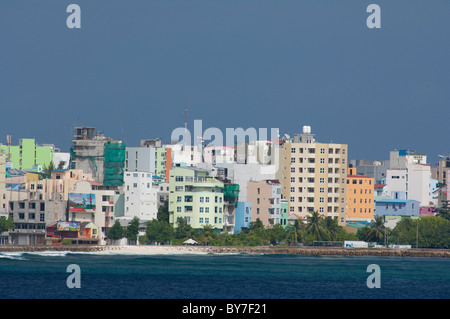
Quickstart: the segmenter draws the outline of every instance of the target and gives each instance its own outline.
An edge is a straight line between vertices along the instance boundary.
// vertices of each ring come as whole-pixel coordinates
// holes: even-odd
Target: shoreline
[[[333,255],[344,256],[379,256],[383,257],[387,256],[408,257],[429,257],[446,258],[450,257],[450,249],[406,249],[384,248],[355,248],[333,247],[294,247],[284,246],[280,247],[268,246],[241,247],[237,246],[173,246],[169,245],[123,246],[88,246],[84,245],[70,246],[14,246],[6,245],[0,247],[0,253],[7,252],[52,252],[56,251],[63,252],[82,252],[91,253],[100,252],[116,254],[157,255],[204,254],[238,254],[242,253],[249,254],[279,254],[302,255],[325,255],[329,256]]]

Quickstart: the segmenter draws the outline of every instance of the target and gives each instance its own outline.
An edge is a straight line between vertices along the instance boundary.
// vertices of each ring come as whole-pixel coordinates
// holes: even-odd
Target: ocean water
[[[36,253],[0,253],[0,299],[181,299],[397,299],[450,299],[450,258],[424,258],[349,256],[262,255],[252,254],[163,255],[126,255],[106,253],[41,252]],[[367,288],[367,278],[372,274],[366,270],[371,263],[380,266],[380,288]],[[71,263],[80,266],[80,288],[68,288],[66,280],[72,274],[66,270]]]

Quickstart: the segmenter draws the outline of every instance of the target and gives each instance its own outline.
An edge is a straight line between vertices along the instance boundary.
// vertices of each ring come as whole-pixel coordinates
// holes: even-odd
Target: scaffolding
[[[126,147],[124,143],[120,142],[109,141],[104,144],[104,186],[122,186],[124,182],[124,173],[125,159]]]

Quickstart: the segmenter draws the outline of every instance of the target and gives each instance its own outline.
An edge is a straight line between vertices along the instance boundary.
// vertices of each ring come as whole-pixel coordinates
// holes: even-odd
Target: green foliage
[[[157,219],[160,221],[164,221],[168,223],[169,223],[169,215],[168,208],[165,206],[163,206],[159,208],[157,214]]]
[[[180,239],[185,240],[190,238],[194,232],[193,229],[187,222],[184,218],[180,217],[178,217],[177,220],[177,227],[175,230],[175,239]]]
[[[136,241],[139,231],[139,226],[140,222],[138,217],[135,216],[130,222],[127,228],[125,233],[125,237],[129,239],[129,240]]]
[[[44,179],[49,179],[51,178],[51,174],[54,169],[55,171],[55,167],[53,161],[50,161],[49,165],[48,166],[44,165],[43,170],[43,175],[42,175]]]
[[[161,221],[157,219],[155,219],[147,223],[147,227],[146,234],[147,237],[150,242],[167,243],[172,240],[173,240],[174,236],[174,230],[172,226],[167,222],[165,221]]]
[[[3,232],[5,232],[15,228],[15,226],[12,218],[5,219],[7,218],[3,217],[0,217],[0,234]]]
[[[166,242],[170,241],[174,244],[181,245],[185,239],[192,238],[202,245],[227,246],[252,246],[275,245],[297,245],[300,243],[307,245],[312,245],[314,241],[332,241],[356,240],[356,235],[347,233],[343,228],[339,226],[336,220],[331,218],[325,218],[316,212],[311,214],[308,219],[310,223],[306,225],[302,222],[297,220],[291,225],[284,227],[278,223],[265,228],[262,221],[258,219],[250,224],[250,226],[234,234],[221,233],[211,225],[206,225],[201,229],[194,229],[182,218],[177,218],[177,227],[174,228],[166,221],[165,208],[159,210],[158,219],[150,221],[147,225],[146,237],[140,240],[141,245],[148,242]]]
[[[450,205],[448,200],[444,200],[443,202],[442,200],[442,205],[441,207],[437,209],[437,213],[436,216],[441,217],[445,219],[450,221]]]
[[[406,218],[397,223],[390,237],[390,241],[394,243],[410,245],[413,247],[417,246],[424,248],[450,248],[450,221],[445,218],[438,216],[424,216],[417,219]]]
[[[119,240],[125,237],[125,231],[118,220],[116,220],[114,224],[110,229],[109,227],[108,233],[107,235],[109,239],[115,240]]]

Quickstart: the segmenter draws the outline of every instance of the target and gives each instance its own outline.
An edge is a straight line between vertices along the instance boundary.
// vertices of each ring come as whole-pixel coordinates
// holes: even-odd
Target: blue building
[[[399,199],[381,199],[376,201],[375,202],[375,216],[420,216],[420,202],[415,200]]]
[[[249,227],[251,222],[251,209],[252,207],[251,202],[237,202],[237,205],[235,211],[235,220],[234,233],[241,231],[243,227],[244,228]]]

